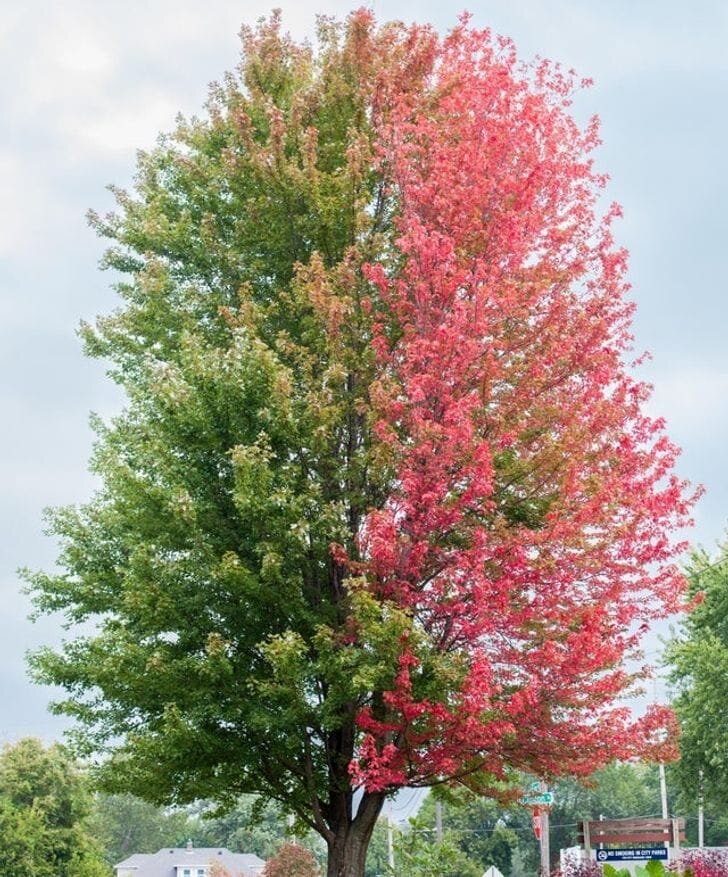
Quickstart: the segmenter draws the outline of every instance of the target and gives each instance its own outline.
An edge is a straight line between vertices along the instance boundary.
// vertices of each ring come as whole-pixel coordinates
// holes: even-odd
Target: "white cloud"
[[[92,106],[77,108],[62,119],[60,124],[68,156],[78,160],[86,160],[93,157],[101,158],[133,156],[136,150],[153,146],[158,134],[173,127],[175,117],[180,109],[178,103],[171,95],[159,90],[143,88],[133,94],[123,95],[112,103],[99,102]]]
[[[661,373],[654,378],[654,393],[649,406],[651,411],[666,418],[671,434],[675,433],[682,441],[691,436],[722,432],[728,439],[728,364],[691,362],[681,365],[673,371]]]
[[[728,14],[725,5],[697,1],[692,7],[660,2],[644,2],[639,4],[599,3],[576,3],[571,0],[553,0],[549,4],[538,0],[520,0],[503,8],[474,9],[476,22],[485,25],[504,22],[503,31],[527,35],[538,53],[576,67],[580,75],[595,76],[598,84],[624,79],[634,74],[669,69],[682,70],[726,70],[728,61],[723,50]],[[532,51],[531,47],[522,46],[523,50]]]
[[[47,47],[47,57],[48,66],[74,79],[86,79],[92,76],[96,82],[109,77],[115,69],[115,64],[108,35],[104,35],[86,22],[71,21],[60,21],[60,27],[44,34],[43,41]]]
[[[38,232],[59,217],[59,206],[51,197],[44,180],[37,172],[32,161],[17,150],[2,149],[0,155],[0,258],[21,258],[30,254],[39,246]]]

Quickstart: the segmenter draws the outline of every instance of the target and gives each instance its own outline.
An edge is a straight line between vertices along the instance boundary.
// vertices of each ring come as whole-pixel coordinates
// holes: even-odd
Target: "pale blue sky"
[[[48,566],[56,555],[53,544],[41,535],[43,506],[84,500],[94,485],[85,468],[90,448],[89,409],[108,415],[120,404],[100,365],[83,360],[74,334],[78,321],[114,307],[109,278],[95,269],[102,247],[84,223],[85,210],[110,206],[106,183],[127,184],[133,171],[135,148],[151,145],[157,132],[171,127],[176,112],[199,112],[209,83],[236,63],[238,27],[271,10],[267,3],[181,0],[106,2],[9,0],[0,17],[0,400],[5,416],[0,438],[0,701],[0,742],[33,733],[51,739],[63,725],[45,712],[50,693],[26,681],[23,651],[63,635],[57,620],[30,625],[15,570],[19,565]],[[684,448],[680,472],[706,487],[692,538],[712,548],[728,522],[728,259],[727,179],[728,131],[728,2],[552,0],[515,2],[476,0],[469,5],[475,24],[512,36],[523,58],[538,54],[560,61],[597,83],[578,100],[577,113],[601,115],[604,141],[598,163],[613,177],[608,197],[624,204],[625,218],[616,233],[631,252],[631,278],[637,303],[636,346],[655,355],[642,373],[656,385],[651,410],[667,417],[672,437]],[[444,30],[455,22],[459,6],[377,0],[372,5],[379,18],[429,21]],[[279,1],[287,27],[298,37],[311,34],[315,12],[343,15],[353,7],[333,2],[308,5]]]

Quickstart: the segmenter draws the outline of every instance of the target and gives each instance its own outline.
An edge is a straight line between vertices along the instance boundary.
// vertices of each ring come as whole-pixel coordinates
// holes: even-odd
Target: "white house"
[[[259,877],[266,863],[256,855],[233,853],[224,848],[194,848],[190,841],[185,848],[165,848],[153,854],[134,854],[115,866],[116,877],[210,877],[212,864],[216,863],[224,867],[232,877]]]

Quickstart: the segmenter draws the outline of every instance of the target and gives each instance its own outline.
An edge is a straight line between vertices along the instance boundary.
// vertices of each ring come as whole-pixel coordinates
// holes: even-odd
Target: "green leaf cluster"
[[[197,842],[187,813],[183,811],[170,811],[153,805],[131,795],[111,795],[96,794],[94,798],[90,815],[87,821],[88,831],[102,851],[106,862],[112,866],[122,861],[135,853],[154,853],[165,846],[182,847],[191,836]]]
[[[90,809],[91,798],[84,778],[66,751],[56,744],[46,749],[37,739],[26,738],[11,746],[6,746],[0,755],[0,859],[3,877],[107,877],[110,873],[86,828],[85,821]]]
[[[446,834],[440,843],[433,843],[424,835],[414,828],[409,831],[397,833],[395,843],[395,869],[393,873],[389,869],[384,873],[393,875],[405,874],[409,877],[481,877],[482,871],[479,865],[467,856],[451,834]]]
[[[59,573],[27,573],[38,613],[62,611],[70,624],[89,623],[59,650],[43,649],[30,660],[36,679],[63,686],[69,695],[54,708],[78,720],[74,741],[80,752],[107,752],[111,756],[98,773],[103,789],[168,804],[207,798],[233,806],[241,793],[260,791],[308,814],[312,797],[326,798],[332,783],[346,786],[353,745],[352,718],[377,686],[390,685],[396,668],[390,658],[409,621],[386,607],[375,609],[345,581],[345,571],[331,553],[332,542],[356,561],[359,521],[381,498],[387,472],[372,466],[367,408],[372,371],[372,292],[360,269],[364,261],[388,258],[393,206],[371,171],[371,131],[362,96],[362,78],[372,74],[358,54],[356,29],[321,21],[318,53],[287,38],[275,13],[255,30],[243,30],[243,65],[211,90],[206,118],[185,120],[141,158],[133,191],[115,190],[119,208],[109,216],[90,216],[97,231],[111,242],[103,263],[117,273],[121,308],[81,330],[88,355],[103,358],[128,399],[125,411],[107,423],[93,419],[98,438],[92,464],[103,485],[89,504],[49,512],[49,530],[60,542]],[[347,635],[348,618],[362,609],[355,638]]]
[[[643,865],[636,864],[633,872],[627,868],[618,869],[608,863],[604,864],[602,870],[604,877],[631,877],[634,872],[634,877],[663,877],[671,873],[661,860],[652,860]]]
[[[693,553],[688,571],[691,592],[698,602],[668,646],[666,657],[675,691],[673,705],[681,725],[681,758],[671,772],[681,788],[683,804],[695,810],[701,790],[700,775],[702,770],[702,792],[710,809],[720,814],[728,803],[728,668],[728,543],[722,546],[717,558],[712,559],[703,550]]]

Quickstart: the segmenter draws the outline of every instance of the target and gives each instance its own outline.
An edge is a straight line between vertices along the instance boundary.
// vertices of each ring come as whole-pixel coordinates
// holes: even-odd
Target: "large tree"
[[[98,429],[93,466],[103,485],[88,505],[53,513],[50,528],[61,540],[60,572],[30,577],[39,612],[65,611],[71,623],[96,622],[58,650],[35,655],[35,673],[69,691],[58,709],[78,719],[80,744],[109,755],[102,770],[107,788],[174,803],[202,797],[226,803],[249,791],[275,798],[327,841],[329,877],[361,876],[368,842],[385,798],[401,786],[456,781],[493,793],[504,790],[511,767],[543,776],[589,770],[654,743],[668,716],[657,710],[636,723],[615,702],[634,681],[621,660],[638,642],[640,626],[679,607],[683,585],[670,532],[685,523],[691,499],[672,471],[676,452],[659,422],[641,413],[649,390],[628,373],[632,306],[624,300],[626,255],[611,239],[616,207],[598,215],[603,179],[591,165],[599,134],[593,121],[582,130],[568,113],[576,81],[551,63],[521,66],[511,43],[462,22],[444,39],[427,26],[376,25],[369,11],[358,11],[343,24],[322,20],[317,51],[282,34],[278,15],[244,34],[240,68],[212,90],[205,117],[183,122],[140,160],[135,189],[118,192],[118,211],[93,223],[112,242],[104,262],[120,274],[121,308],[82,330],[89,354],[109,360],[111,375],[129,397],[125,412]]]

